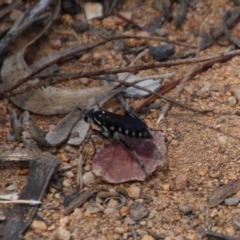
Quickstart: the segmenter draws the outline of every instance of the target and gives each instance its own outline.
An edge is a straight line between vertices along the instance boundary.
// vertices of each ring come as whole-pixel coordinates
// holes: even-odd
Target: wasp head
[[[93,112],[96,110],[92,109],[90,110],[86,113],[86,114],[84,118],[84,121],[88,123],[92,123],[93,121]]]

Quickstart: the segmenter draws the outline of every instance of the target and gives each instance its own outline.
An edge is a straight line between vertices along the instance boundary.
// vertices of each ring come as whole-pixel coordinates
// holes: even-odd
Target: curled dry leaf
[[[93,170],[94,174],[102,178],[104,181],[112,183],[122,183],[122,182],[138,180],[139,181],[144,181],[146,177],[133,155],[120,144],[120,142],[115,139],[101,149],[93,159]],[[141,160],[144,164],[148,173],[150,174],[154,172],[158,166],[162,169],[166,169],[167,167],[166,147],[165,142],[165,136],[163,133],[156,131],[151,131],[152,136],[153,135],[154,139],[139,139],[127,137],[122,135],[122,137],[133,150],[135,150]]]
[[[75,145],[80,145],[85,138],[89,127],[82,118],[84,114],[75,107],[78,105],[82,105],[80,106],[87,109],[95,108],[97,103],[100,107],[107,101],[114,96],[126,88],[124,87],[119,87],[115,89],[116,85],[111,85],[97,88],[85,89],[85,93],[83,90],[76,90],[74,94],[69,94],[74,91],[67,89],[57,89],[53,88],[57,94],[47,94],[48,99],[47,100],[45,109],[51,109],[48,111],[54,110],[54,105],[52,109],[50,108],[53,103],[53,98],[56,105],[56,109],[64,111],[74,109],[67,116],[60,121],[54,129],[47,134],[43,132],[36,126],[32,123],[31,126],[31,137],[39,143],[43,145],[50,146],[58,146],[68,138],[71,130],[71,135],[69,141],[68,139],[68,144]],[[60,95],[64,93],[68,93],[61,99]],[[35,103],[37,106],[37,101],[40,101],[40,97]],[[33,99],[36,99],[34,95],[33,94]],[[44,98],[43,100],[40,102],[44,102]]]
[[[49,115],[58,114],[65,114],[71,112],[76,107],[79,102],[83,105],[86,105],[89,98],[93,98],[101,96],[105,94],[109,91],[109,86],[99,87],[90,88],[86,89],[73,90],[69,89],[62,89],[54,87],[49,86],[49,87],[42,89],[35,89],[22,94],[20,94],[11,98],[11,101],[15,104],[20,108],[24,109],[37,114]]]
[[[57,15],[59,11],[60,5],[60,1],[58,1],[52,14],[44,14],[41,16],[38,15],[41,13],[48,7],[51,2],[50,0],[41,0],[36,6],[29,10],[24,13],[15,23],[9,31],[5,36],[0,42],[0,55],[4,54],[16,39],[32,24],[38,20],[42,20],[47,18],[46,24],[41,32],[32,40],[25,46],[16,53],[6,58],[3,63],[1,70],[2,84],[0,84],[0,94],[8,91],[16,87],[22,83],[30,79],[35,74],[33,73],[39,72],[45,68],[43,65],[39,66],[37,70],[33,70],[29,67],[27,65],[24,59],[24,55],[29,47],[41,37],[50,26],[53,20]]]
[[[17,19],[14,24],[4,37],[0,42],[0,56],[2,56],[11,46],[14,41],[36,21],[41,13],[54,1],[51,0],[41,0],[31,9],[28,10]]]

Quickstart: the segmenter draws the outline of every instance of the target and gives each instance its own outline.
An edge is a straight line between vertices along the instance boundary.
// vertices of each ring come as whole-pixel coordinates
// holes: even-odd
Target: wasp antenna
[[[96,104],[99,110],[101,109],[100,105],[97,103]]]

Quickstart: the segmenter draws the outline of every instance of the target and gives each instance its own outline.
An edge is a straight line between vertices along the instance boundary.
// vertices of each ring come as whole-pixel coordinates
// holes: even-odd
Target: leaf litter
[[[154,232],[150,231],[141,232],[139,223],[135,223],[137,228],[128,229],[123,231],[126,238],[138,235],[141,237],[150,232],[152,236],[164,236],[166,237],[170,235],[187,237],[192,240],[196,236],[205,236],[200,234],[202,229],[196,229],[196,226],[210,226],[206,224],[209,220],[214,223],[213,230],[216,231],[225,233],[227,234],[217,234],[211,231],[202,231],[207,236],[221,237],[225,239],[230,239],[229,235],[238,235],[238,230],[230,222],[224,223],[224,216],[221,211],[226,208],[223,206],[218,204],[224,200],[224,198],[235,193],[238,195],[238,191],[237,188],[230,192],[231,186],[227,183],[232,179],[237,180],[236,174],[237,166],[231,170],[231,165],[235,165],[234,160],[239,153],[232,148],[235,144],[233,139],[238,139],[236,135],[238,132],[237,127],[237,115],[229,116],[227,112],[234,113],[233,106],[237,107],[236,103],[229,109],[225,100],[225,99],[233,93],[222,90],[226,79],[231,83],[235,90],[236,82],[234,79],[228,79],[230,72],[234,72],[232,68],[237,61],[238,56],[230,61],[221,65],[216,65],[210,69],[206,73],[202,73],[194,80],[200,80],[204,77],[212,80],[216,90],[209,89],[208,97],[205,98],[197,93],[197,89],[202,87],[200,81],[194,81],[193,93],[190,98],[183,90],[175,95],[173,95],[183,101],[196,105],[200,104],[200,108],[205,108],[212,104],[214,105],[214,112],[208,114],[208,117],[202,115],[202,118],[207,126],[214,125],[213,129],[201,126],[203,123],[198,115],[191,115],[191,119],[194,123],[188,121],[189,119],[188,112],[180,110],[174,107],[162,121],[161,126],[167,134],[169,142],[170,170],[171,171],[159,176],[157,171],[153,178],[158,188],[153,195],[153,204],[149,216],[146,216],[141,223],[142,228],[146,229],[144,224],[147,223]],[[24,60],[25,50],[21,50],[13,62],[17,63],[20,71],[20,77],[16,74],[11,78],[11,71],[7,73],[9,79],[13,80],[7,84],[5,83],[0,87],[1,93],[14,88],[30,79],[38,72],[55,62],[59,62],[63,59],[67,59],[72,53],[83,54],[78,46],[77,48],[69,48],[66,52],[62,51],[59,55],[53,55],[39,61],[27,68]],[[174,226],[177,225],[176,219],[180,219],[178,228],[184,223],[178,213],[178,202],[185,201],[194,206],[193,208],[201,218],[197,218],[193,221],[191,226],[187,225],[183,231],[178,232],[177,228],[173,228],[171,223],[171,229],[166,228],[166,229],[161,228],[157,229],[150,226],[158,226],[159,222],[163,226],[167,226],[166,222],[174,223]],[[218,207],[218,209],[214,207],[209,216],[204,210],[207,205],[205,201],[209,195],[209,190],[212,190],[218,185],[225,184],[226,188],[225,193],[222,194],[222,198],[213,205]],[[71,129],[73,127],[75,120],[67,127],[66,132],[61,135],[61,130],[57,136],[54,131],[49,131],[49,137],[47,141],[54,146],[64,143],[68,137]],[[177,176],[181,171],[190,176],[185,178],[190,180],[190,185],[185,185],[185,191],[180,192],[172,190],[170,182],[176,179],[175,184],[180,184],[181,179]],[[222,135],[230,132],[230,136],[224,152],[218,152],[219,148],[215,139],[216,134],[219,129]],[[76,149],[62,146],[63,149],[67,148],[67,154],[62,152],[63,150],[57,153],[63,164],[65,165],[70,164],[66,160],[76,153]],[[97,233],[85,223],[86,218],[83,215],[82,223],[85,227],[80,233],[88,237],[90,233],[104,235],[105,232]],[[163,9],[164,14],[169,20],[171,17],[171,11],[176,7],[169,5],[165,5]],[[186,41],[191,38],[194,39],[191,31],[186,32],[184,28],[183,28],[179,37],[182,41],[187,34],[190,34]],[[181,2],[178,10],[185,9],[184,11],[190,11],[195,17],[195,11],[189,8],[186,10],[186,2],[182,1]],[[83,163],[83,171],[89,171],[91,166],[89,159]],[[70,185],[65,181],[64,184],[64,191],[71,190],[71,185],[75,186],[73,181]],[[209,3],[208,1],[202,5],[201,1],[199,1],[199,5],[194,6],[198,9],[204,9]],[[186,70],[185,66],[176,70],[178,75],[184,75]],[[152,110],[150,114],[154,123],[159,114]],[[86,50],[99,45],[97,44],[88,45],[81,48]],[[187,27],[192,27],[198,22],[197,18],[193,18],[191,24]],[[139,68],[126,68],[120,70],[125,73],[127,69],[133,71],[139,70]],[[210,195],[213,203],[218,197],[218,193],[216,190],[216,195]],[[101,227],[103,230],[106,225],[101,214]],[[72,173],[63,177],[67,180],[71,181],[71,177]],[[65,119],[57,128],[56,130],[61,128],[68,119]],[[118,230],[116,226],[116,232],[112,234],[116,237],[120,237],[122,235],[117,233]],[[148,116],[148,123],[151,127],[158,128],[150,121]],[[99,225],[99,218],[90,219],[98,225]],[[43,131],[43,143],[46,139],[47,131]],[[167,30],[172,34],[177,34],[178,30],[174,33],[172,28]],[[154,214],[154,211],[161,213],[163,217],[158,219],[159,214]],[[32,237],[34,234],[32,230],[27,233],[27,235]],[[72,230],[65,224],[64,228],[68,232]],[[136,107],[138,107],[137,101],[133,101],[129,100]],[[144,18],[152,14],[146,15],[141,14],[142,18],[141,21],[144,21]],[[212,168],[213,173],[208,176],[208,172],[209,168]],[[209,218],[205,223],[200,219],[205,219],[204,215]],[[233,215],[230,208],[228,210],[229,217]],[[221,173],[220,177],[218,177],[216,169],[218,169]],[[229,122],[234,123],[231,127],[227,128]],[[158,63],[151,66],[158,67],[162,65]],[[125,214],[124,210],[120,210],[120,214]],[[143,184],[142,187],[144,190],[148,188]],[[220,107],[226,112],[222,114]],[[77,208],[76,210],[81,216],[81,212]],[[152,6],[148,5],[150,11],[152,10]],[[230,25],[228,25],[229,19],[226,23],[228,29]],[[230,38],[229,32],[225,30],[225,34],[228,34]],[[159,178],[156,181],[155,177],[157,174]],[[40,234],[47,235],[48,231]],[[146,43],[146,39],[139,44]],[[213,45],[213,50],[218,48]],[[123,187],[128,189],[128,184]],[[144,65],[142,69],[148,69]],[[39,18],[45,19],[44,15]],[[89,214],[86,209],[85,215]],[[172,70],[176,71],[174,65]],[[134,187],[137,188],[134,184],[130,184]],[[208,17],[204,21],[208,22]],[[200,47],[200,49],[204,49],[206,47]],[[235,56],[237,56],[238,52],[235,52]],[[5,122],[0,122],[2,126]],[[58,137],[60,141],[55,141]],[[228,164],[226,164],[226,159],[228,159]],[[167,26],[164,22],[164,27],[168,27]],[[180,47],[175,50],[178,52]],[[38,119],[32,114],[33,118]],[[157,205],[160,201],[161,206]],[[135,24],[134,26],[139,26],[139,24]],[[101,72],[107,72],[106,69]],[[5,76],[3,83],[7,78]],[[5,133],[6,130],[0,131]],[[148,4],[147,0],[144,4]],[[226,56],[230,56],[230,54],[226,54]],[[6,61],[4,68],[6,69]],[[218,104],[222,104],[219,108]],[[220,113],[220,117],[216,115]],[[143,197],[140,201],[144,201]],[[217,223],[213,221],[217,219]],[[104,55],[101,56],[104,60]],[[13,149],[14,144],[11,144]],[[205,46],[210,44],[208,42]],[[163,3],[166,4],[167,0]],[[141,6],[138,7],[142,10]],[[74,218],[74,215],[70,216]],[[191,99],[194,101],[189,101]]]

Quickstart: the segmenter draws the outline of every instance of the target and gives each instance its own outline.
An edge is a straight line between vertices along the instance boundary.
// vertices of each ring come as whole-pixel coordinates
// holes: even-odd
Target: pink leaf
[[[130,151],[124,148],[118,140],[113,139],[110,143],[104,146],[96,155],[93,159],[93,171],[95,175],[100,177],[104,181],[112,183],[120,183],[137,180],[140,181],[144,181],[146,177],[143,171]],[[158,166],[165,169],[167,168],[166,148],[165,141],[165,134],[159,131],[150,131],[154,138],[152,139],[144,139],[132,138],[127,136],[121,135],[121,136],[127,144],[131,146],[131,148],[135,150],[137,154],[144,164],[149,175],[155,171]]]

